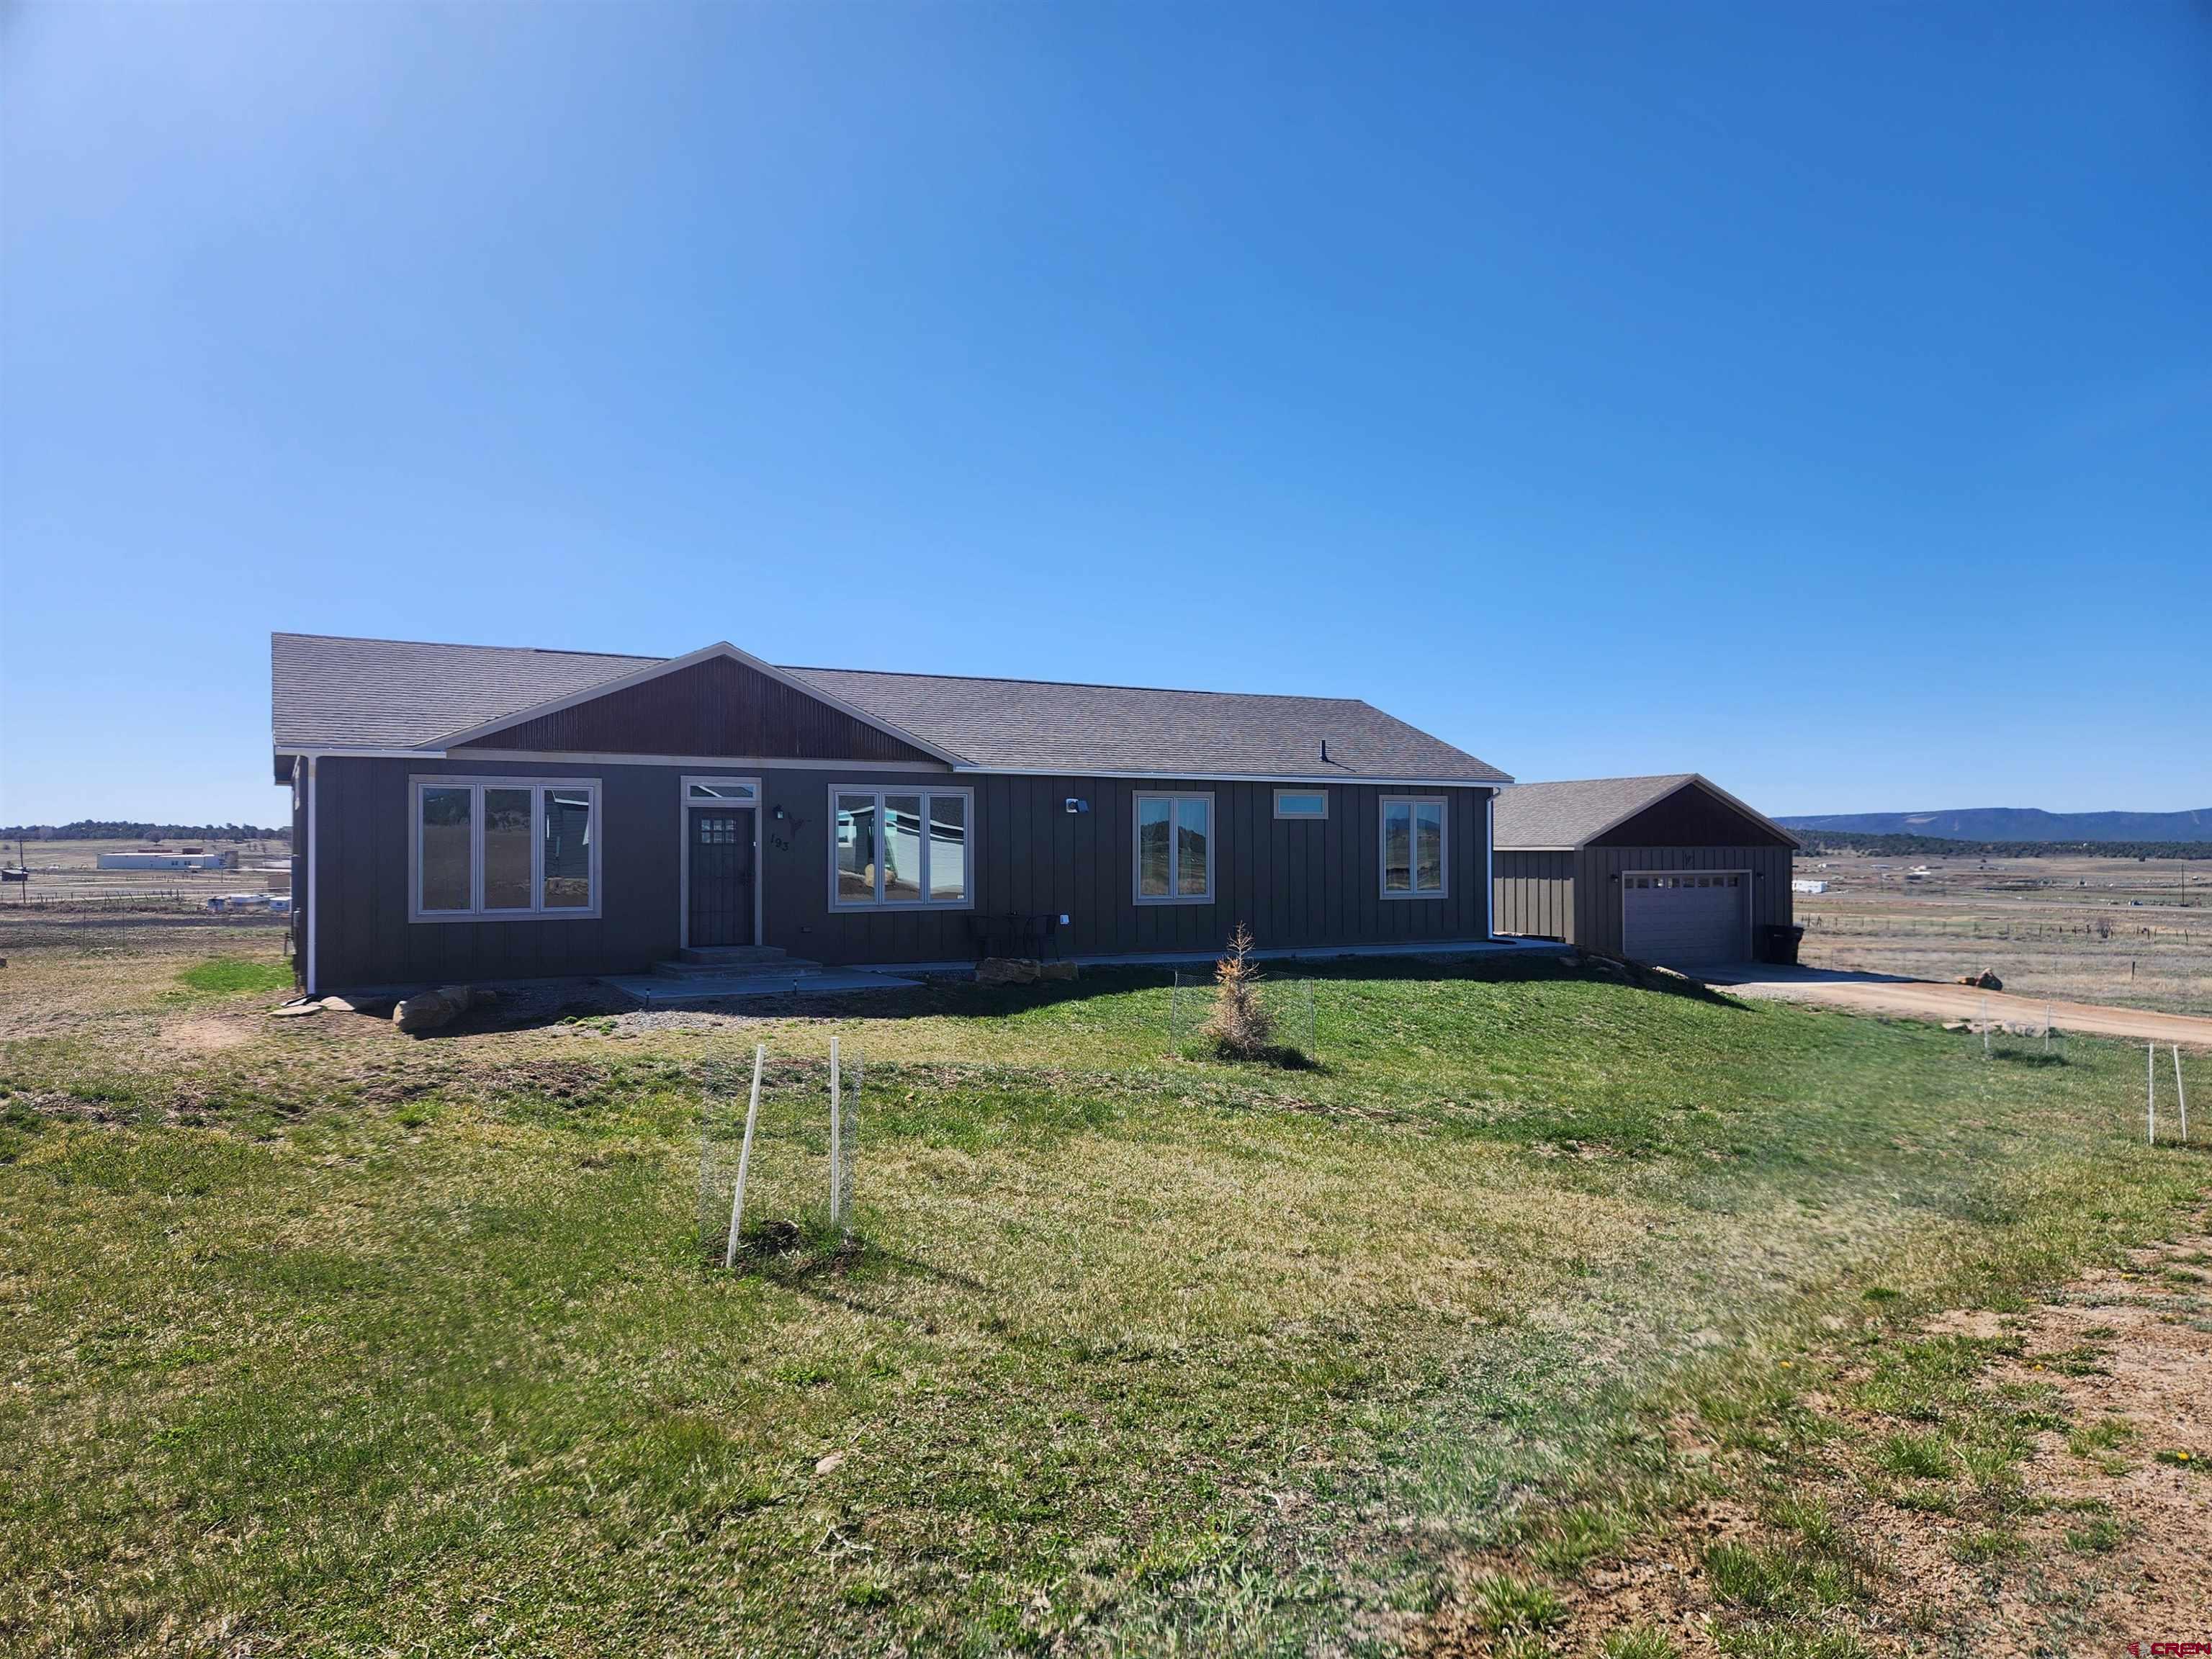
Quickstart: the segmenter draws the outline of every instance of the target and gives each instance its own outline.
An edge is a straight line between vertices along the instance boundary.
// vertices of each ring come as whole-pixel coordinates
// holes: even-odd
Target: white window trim
[[[1143,907],[1170,905],[1210,905],[1216,902],[1216,873],[1219,823],[1213,792],[1177,791],[1141,791],[1132,794],[1132,892],[1133,903]],[[1152,896],[1142,892],[1142,820],[1144,803],[1156,799],[1173,803],[1186,800],[1202,800],[1208,805],[1206,863],[1206,887],[1203,896],[1178,893],[1180,845],[1172,805],[1170,817],[1169,894]]]
[[[409,781],[409,920],[410,923],[595,921],[600,919],[603,899],[602,869],[605,835],[604,792],[598,778],[483,776],[473,775],[411,775]],[[421,901],[422,792],[427,788],[471,788],[471,906],[466,910],[423,910]],[[527,789],[532,792],[531,905],[528,908],[487,909],[483,905],[484,817],[482,793],[488,788]],[[544,905],[544,791],[549,789],[588,791],[592,814],[589,877],[592,902],[588,907],[548,908]]]
[[[1377,880],[1382,898],[1390,901],[1436,901],[1450,896],[1451,815],[1449,797],[1433,794],[1389,794],[1382,796],[1378,801]],[[1437,805],[1441,810],[1440,870],[1443,884],[1437,888],[1394,891],[1388,887],[1387,822],[1390,807],[1400,803],[1414,809],[1422,805]],[[1418,880],[1418,842],[1409,818],[1409,878]]]
[[[830,909],[842,914],[901,913],[922,911],[949,913],[974,910],[978,878],[978,833],[973,787],[949,787],[930,783],[886,783],[879,781],[836,783],[829,787],[825,830],[828,836],[827,890]],[[877,834],[880,843],[885,822],[883,798],[892,795],[923,796],[922,865],[919,878],[921,899],[903,901],[883,898],[884,869],[880,855],[877,861],[874,898],[849,901],[840,896],[836,838],[839,795],[866,795],[876,798]],[[963,896],[957,901],[930,898],[931,858],[928,797],[962,797],[967,868]]]
[[[1284,821],[1324,821],[1329,817],[1329,794],[1326,788],[1277,787],[1273,792],[1273,818]],[[1318,796],[1322,802],[1322,810],[1317,812],[1285,810],[1284,804],[1285,796],[1300,797]]]
[[[678,777],[678,925],[679,949],[692,948],[689,934],[689,882],[690,855],[690,812],[693,809],[750,811],[753,813],[754,943],[765,944],[763,848],[763,780],[759,777],[686,775]],[[694,784],[717,786],[745,786],[752,788],[753,799],[750,803],[733,800],[692,799],[690,790]]]

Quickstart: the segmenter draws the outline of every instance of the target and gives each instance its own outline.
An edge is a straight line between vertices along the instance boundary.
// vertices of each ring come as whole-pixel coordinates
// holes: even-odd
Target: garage
[[[1793,926],[1791,862],[1797,843],[1789,832],[1699,774],[1513,785],[1496,798],[1492,880],[1496,931],[1502,934],[1554,939],[1592,951],[1685,969],[1705,969],[1773,954],[1775,930]]]

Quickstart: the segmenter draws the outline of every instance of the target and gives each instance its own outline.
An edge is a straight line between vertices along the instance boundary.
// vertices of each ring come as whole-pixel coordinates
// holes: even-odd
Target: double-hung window
[[[837,785],[831,790],[831,904],[836,908],[968,908],[972,902],[970,856],[973,794],[969,790],[871,788]]]
[[[1212,831],[1212,796],[1209,793],[1138,793],[1135,798],[1135,849],[1134,898],[1139,904],[1205,903],[1213,901],[1214,839]]]
[[[419,775],[410,781],[410,921],[429,921],[484,919],[592,919],[599,915],[599,783],[594,780],[491,779]]]
[[[1447,891],[1447,845],[1448,802],[1443,797],[1385,796],[1381,804],[1382,892],[1384,898],[1439,897]]]

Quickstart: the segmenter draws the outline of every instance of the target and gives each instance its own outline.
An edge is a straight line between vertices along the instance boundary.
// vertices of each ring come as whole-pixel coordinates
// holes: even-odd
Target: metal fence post
[[[733,1188],[732,1206],[725,1258],[726,1269],[733,1268],[740,1232],[744,1190],[759,1101],[764,1058],[764,1044],[757,1044],[747,1115],[742,1144],[738,1170]]]

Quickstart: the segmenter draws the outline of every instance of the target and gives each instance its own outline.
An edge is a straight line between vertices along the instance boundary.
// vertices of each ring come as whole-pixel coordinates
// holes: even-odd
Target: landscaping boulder
[[[1073,961],[1050,961],[1041,963],[1039,970],[1039,978],[1047,981],[1067,981],[1078,978],[1078,965]]]
[[[442,987],[400,1001],[393,1009],[393,1022],[402,1032],[413,1033],[444,1026],[474,1007],[496,1000],[493,993],[466,985]]]
[[[975,971],[976,983],[985,985],[1028,984],[1036,982],[1042,975],[1042,965],[1036,959],[1012,957],[988,957],[979,963]]]

